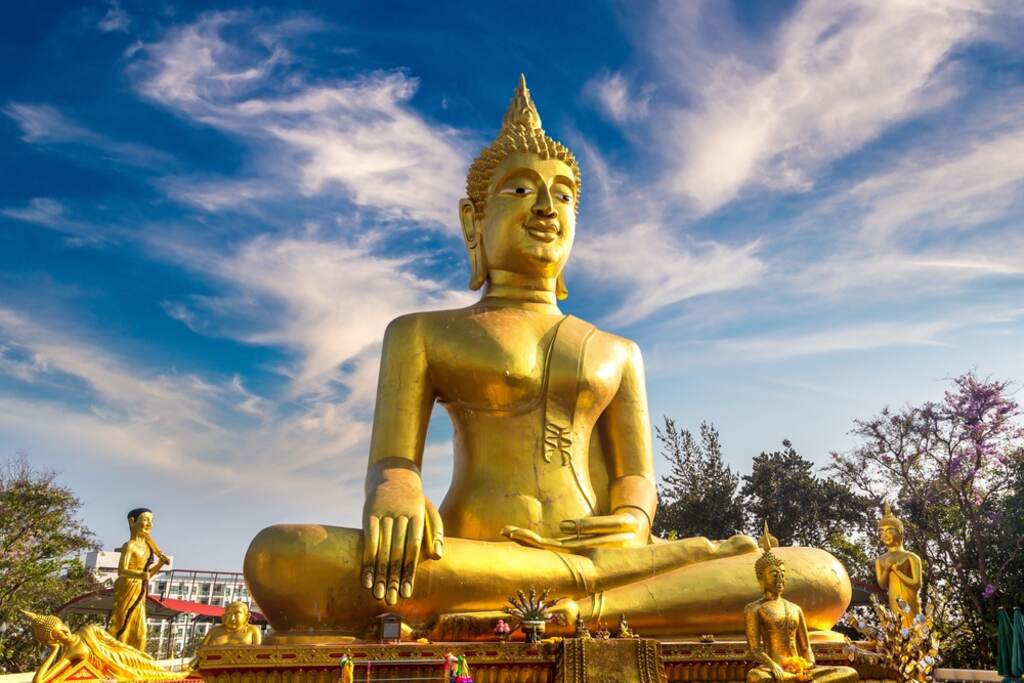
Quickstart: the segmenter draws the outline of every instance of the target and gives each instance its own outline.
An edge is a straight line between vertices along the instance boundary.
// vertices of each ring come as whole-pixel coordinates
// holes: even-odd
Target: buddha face
[[[240,630],[248,623],[249,617],[249,612],[248,608],[244,603],[238,602],[232,602],[225,610],[222,621],[227,630],[234,632]]]
[[[902,534],[898,528],[892,525],[884,525],[879,528],[880,539],[887,548],[897,546],[902,543]]]
[[[762,573],[760,579],[762,590],[769,592],[775,595],[781,595],[785,586],[785,565],[780,563],[779,565],[769,565]]]
[[[136,518],[129,518],[129,524],[133,533],[137,533],[144,536],[149,536],[153,525],[153,512],[141,512]]]
[[[480,239],[488,269],[499,269],[530,277],[553,278],[559,274],[567,261],[573,243],[575,230],[575,178],[567,163],[557,159],[542,159],[534,153],[512,153],[494,169],[483,216],[477,217],[471,203],[466,199],[460,207],[460,215],[468,243],[477,235]]]
[[[71,640],[72,636],[70,629],[67,625],[62,622],[60,622],[52,628],[49,634],[48,645],[63,645],[67,643]]]

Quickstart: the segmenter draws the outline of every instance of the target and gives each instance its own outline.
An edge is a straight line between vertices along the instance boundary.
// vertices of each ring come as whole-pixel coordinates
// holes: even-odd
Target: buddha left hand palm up
[[[567,552],[576,552],[599,547],[625,547],[645,544],[648,533],[646,518],[642,523],[633,515],[627,512],[582,518],[562,521],[559,528],[566,536],[559,538],[545,537],[529,529],[510,525],[503,528],[501,534],[524,546]]]

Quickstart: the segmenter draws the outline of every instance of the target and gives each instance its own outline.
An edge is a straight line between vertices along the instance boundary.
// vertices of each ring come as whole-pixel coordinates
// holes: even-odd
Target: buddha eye
[[[561,201],[568,204],[571,204],[573,200],[572,194],[565,192],[556,192],[555,196]]]
[[[533,189],[520,185],[515,186],[509,186],[502,189],[501,194],[518,196],[519,197],[525,197],[530,195],[533,193]]]

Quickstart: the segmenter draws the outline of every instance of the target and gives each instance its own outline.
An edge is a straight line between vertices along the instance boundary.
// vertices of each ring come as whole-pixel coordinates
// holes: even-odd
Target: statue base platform
[[[340,657],[347,655],[356,663],[355,681],[441,681],[447,654],[465,655],[475,683],[662,683],[685,682],[745,683],[747,671],[755,665],[747,657],[745,641],[733,640],[706,643],[695,641],[663,641],[640,639],[564,639],[531,644],[519,642],[431,643],[404,642],[394,644],[352,643],[201,647],[197,667],[207,683],[338,683]],[[870,664],[851,662],[844,643],[825,642],[812,645],[819,664],[839,664],[856,667],[863,683],[895,683],[895,674]]]

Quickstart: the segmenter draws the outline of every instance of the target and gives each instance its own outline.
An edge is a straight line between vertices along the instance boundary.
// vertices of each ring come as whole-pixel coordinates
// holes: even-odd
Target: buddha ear
[[[564,300],[568,298],[568,292],[564,276],[564,270],[559,273],[556,279],[556,296],[558,300]]]
[[[459,206],[459,214],[465,243],[470,263],[470,271],[469,289],[476,290],[481,288],[487,279],[488,270],[482,241],[477,222],[476,209],[472,201],[468,199],[461,199]]]

